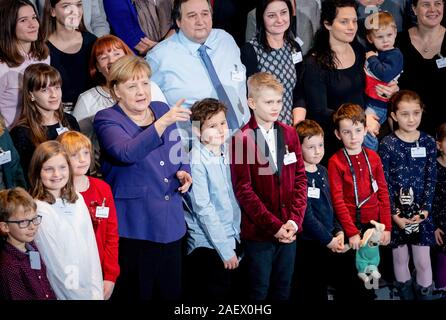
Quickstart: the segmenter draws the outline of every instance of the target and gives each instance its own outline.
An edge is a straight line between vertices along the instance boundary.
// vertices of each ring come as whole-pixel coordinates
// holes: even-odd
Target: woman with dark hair
[[[279,117],[279,121],[292,125],[297,123],[305,118],[306,113],[300,92],[301,86],[302,53],[299,45],[294,39],[295,37],[291,30],[291,15],[293,10],[290,0],[262,0],[258,2],[256,9],[257,31],[257,36],[244,45],[241,49],[241,59],[247,70],[245,75],[248,77],[257,72],[267,72],[273,74],[281,82],[285,89],[283,100],[284,106]]]
[[[67,112],[71,112],[80,94],[93,86],[89,77],[88,66],[91,49],[96,37],[86,30],[83,21],[83,9],[81,0],[76,2],[63,0],[46,0],[43,18],[43,24],[51,57],[51,65],[55,67],[60,73],[63,81],[63,98],[64,108]]]
[[[446,28],[440,25],[444,14],[444,0],[412,0],[412,7],[417,19],[417,24],[413,27],[399,34],[397,38],[397,44],[404,56],[404,71],[399,79],[399,86],[403,89],[407,89],[417,92],[420,96],[425,106],[420,129],[434,136],[436,128],[441,124],[446,121],[446,109],[442,102],[444,99],[444,85],[446,81],[446,45],[445,38]]]
[[[71,130],[79,131],[79,126],[75,118],[69,114],[63,112],[62,103],[62,92],[61,88],[62,82],[60,74],[55,68],[45,64],[40,63],[29,66],[24,72],[23,85],[23,107],[21,115],[16,124],[11,131],[11,137],[17,150],[20,155],[21,164],[26,178],[31,158],[37,146],[46,141],[56,139],[58,135],[66,131]]]
[[[364,107],[365,72],[364,74],[365,52],[362,46],[356,41],[357,23],[356,0],[327,0],[322,2],[321,19],[321,26],[316,34],[313,48],[311,49],[304,62],[304,69],[303,84],[308,115],[308,118],[315,120],[326,130],[326,155],[327,159],[340,147],[334,135],[334,129],[331,117],[342,103],[354,103]],[[376,90],[378,95],[389,97],[398,90],[396,83],[389,86],[377,85]],[[370,133],[374,135],[378,134],[380,126],[375,115],[367,115],[367,127]]]
[[[49,50],[45,43],[43,34],[35,8],[32,3],[27,0],[6,0],[1,2],[0,7],[0,105],[0,111],[5,120],[6,127],[10,128],[20,115],[21,103],[22,78],[24,70],[31,64],[41,62],[49,64]]]

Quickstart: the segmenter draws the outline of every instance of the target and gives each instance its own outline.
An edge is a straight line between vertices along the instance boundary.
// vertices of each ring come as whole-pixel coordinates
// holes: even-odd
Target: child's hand
[[[358,250],[360,247],[360,243],[361,239],[359,235],[360,234],[358,234],[349,238],[349,243],[350,247],[354,250]]]
[[[391,235],[390,231],[384,231],[381,236],[381,237],[380,241],[381,245],[385,246],[389,244],[390,243]]]
[[[336,252],[338,251],[339,243],[337,237],[333,237],[329,244],[327,244],[327,248],[329,248],[332,252]]]
[[[296,235],[292,235],[294,236],[291,236],[291,238],[285,238],[279,239],[279,242],[284,243],[291,243],[295,241],[296,239]]]
[[[238,259],[236,255],[234,255],[234,256],[229,259],[230,260],[224,261],[224,268],[230,270],[236,269],[239,265],[239,263]]]
[[[296,228],[295,222],[294,224],[291,220],[289,220],[285,223],[287,224],[284,224],[284,228],[286,229],[288,233],[293,235],[297,233],[298,230]]]
[[[287,224],[283,224],[285,225],[282,225],[278,232],[274,235],[278,240],[279,242],[286,243],[291,243],[296,240],[296,238],[294,228],[289,230]]]
[[[367,114],[366,117],[366,126],[368,133],[369,133],[374,137],[379,134],[380,126],[379,119],[377,115],[375,114]]]
[[[368,51],[366,54],[366,59],[367,59],[373,56],[378,56],[378,53],[374,51]]]
[[[281,227],[274,236],[276,238],[280,241],[280,239],[282,239],[286,238],[288,233],[287,234],[287,230],[284,228],[283,224]]]
[[[427,218],[429,213],[427,212],[429,211],[423,210],[422,210],[420,214],[415,215],[411,220],[412,223],[418,223],[418,224],[422,222]],[[421,215],[423,215],[423,218],[421,218]]]
[[[103,285],[103,290],[104,300],[109,300],[113,292],[115,283],[111,281],[107,280],[104,280]]]
[[[443,236],[444,236],[444,232],[439,228],[438,227],[435,231],[435,237],[437,245],[442,246],[444,245]]]
[[[339,232],[336,236],[337,242],[338,240],[338,245],[337,252],[343,252],[345,247],[344,244],[344,234],[343,232]]]
[[[400,229],[404,229],[407,224],[411,224],[414,223],[410,220],[406,218],[402,218],[397,215],[392,215],[392,217],[393,221],[397,224]]]

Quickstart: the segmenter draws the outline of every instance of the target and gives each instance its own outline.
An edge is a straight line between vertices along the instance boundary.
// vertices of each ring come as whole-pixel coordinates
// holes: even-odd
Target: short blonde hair
[[[280,93],[283,94],[284,90],[283,85],[279,82],[275,76],[269,73],[265,72],[258,72],[249,77],[247,82],[248,90],[248,98],[252,98],[255,99],[263,89],[268,88]]]
[[[114,87],[118,84],[134,79],[138,79],[145,76],[149,78],[151,77],[152,73],[151,69],[147,62],[142,58],[137,56],[124,56],[112,64],[110,71],[109,77],[109,81],[108,86],[114,99],[117,101],[118,100],[114,91]]]
[[[386,11],[380,11],[369,15],[365,20],[364,23],[367,35],[373,35],[375,31],[377,31],[383,28],[390,26],[396,29],[398,29],[397,28],[393,15]]]
[[[87,148],[92,154],[92,144],[89,138],[83,134],[79,132],[75,131],[67,131],[57,137],[57,141],[59,141],[67,152],[69,156],[79,152],[83,148]]]

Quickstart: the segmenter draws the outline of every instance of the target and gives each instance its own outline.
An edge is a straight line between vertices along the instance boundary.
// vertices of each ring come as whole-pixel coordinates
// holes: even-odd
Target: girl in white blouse
[[[29,174],[31,189],[31,195],[36,199],[37,213],[43,217],[41,226],[35,240],[37,246],[47,267],[47,276],[58,299],[93,300],[103,299],[103,285],[101,267],[94,233],[88,210],[81,195],[74,190],[72,172],[67,154],[60,143],[56,141],[47,141],[38,146],[32,158]]]

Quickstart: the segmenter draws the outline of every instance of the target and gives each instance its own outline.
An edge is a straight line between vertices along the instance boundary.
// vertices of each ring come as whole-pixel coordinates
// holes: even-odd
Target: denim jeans
[[[371,105],[373,104],[368,103],[366,109],[366,114],[374,114],[378,117],[378,121],[381,125],[382,124],[387,120],[387,109],[382,108]],[[378,149],[379,143],[377,137],[373,137],[370,133],[367,133],[363,143],[364,146],[375,151],[379,150]]]

